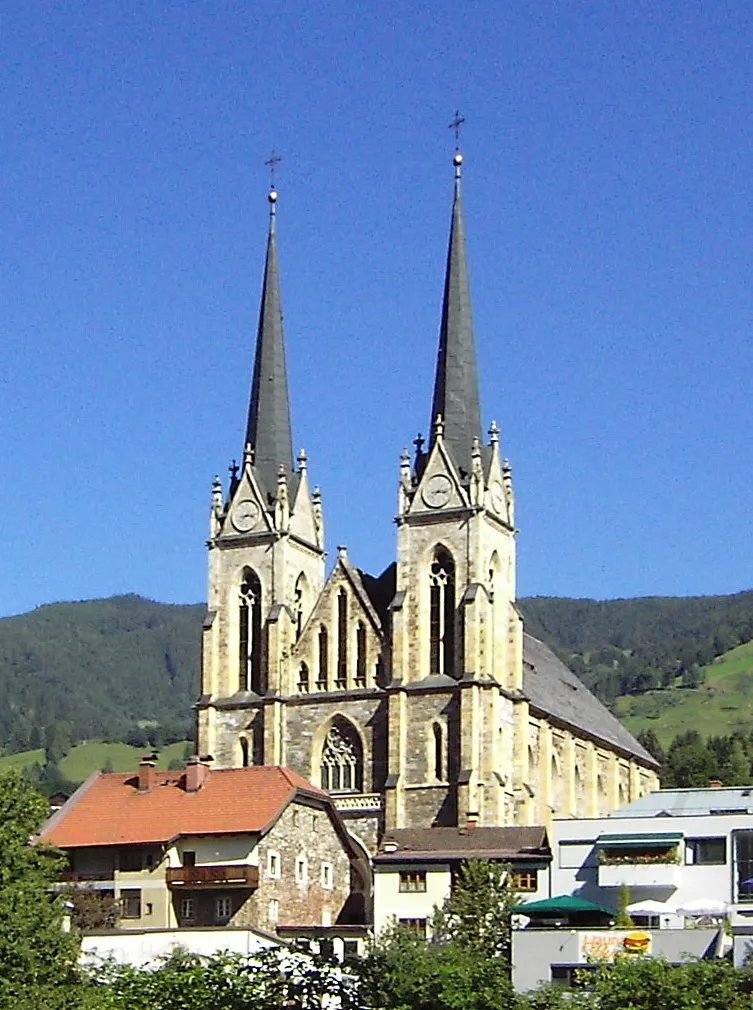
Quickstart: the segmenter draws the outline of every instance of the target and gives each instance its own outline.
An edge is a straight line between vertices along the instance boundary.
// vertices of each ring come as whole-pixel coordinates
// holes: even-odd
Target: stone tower
[[[213,484],[210,520],[208,613],[203,627],[201,693],[197,709],[198,746],[222,765],[282,764],[284,754],[284,721],[277,698],[293,692],[288,660],[292,643],[308,618],[324,584],[323,518],[319,493],[309,487],[306,454],[301,450],[294,468],[276,238],[276,191],[269,191],[269,226],[252,383],[242,467],[233,466],[226,498],[218,477]]]
[[[455,183],[428,451],[419,443],[414,464],[404,453],[399,487],[396,595],[392,605],[389,780],[387,794],[387,819],[392,826],[465,823],[502,824],[512,821],[516,759],[525,749],[525,728],[519,706],[522,696],[522,622],[515,608],[515,541],[513,492],[509,465],[500,458],[498,426],[490,424],[488,445],[482,442],[477,370],[461,198],[461,154],[455,154]]]
[[[460,153],[454,160],[454,193],[428,446],[418,439],[415,459],[403,452],[398,485],[397,559],[376,578],[356,568],[342,546],[326,579],[321,499],[309,488],[305,452],[293,461],[275,233],[276,192],[270,192],[270,224],[243,467],[233,468],[226,495],[218,479],[213,488],[209,548],[209,606],[203,634],[202,694],[197,705],[198,748],[224,767],[252,763],[285,764],[332,793],[353,834],[372,852],[384,828],[549,823],[553,816],[599,816],[657,786],[656,762],[544,644],[526,634],[515,604],[515,520],[511,470],[500,454],[500,432],[494,421],[483,438],[462,207]]]

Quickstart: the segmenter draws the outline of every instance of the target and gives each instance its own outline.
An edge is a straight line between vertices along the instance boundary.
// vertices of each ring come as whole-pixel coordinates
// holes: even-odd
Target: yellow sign
[[[580,945],[580,960],[585,962],[592,961],[614,960],[616,956],[625,954],[640,955],[646,955],[650,953],[651,945],[651,934],[641,931],[600,931],[579,933]]]

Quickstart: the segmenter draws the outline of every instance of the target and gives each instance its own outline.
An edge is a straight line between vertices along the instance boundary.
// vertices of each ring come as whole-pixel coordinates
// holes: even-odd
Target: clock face
[[[250,499],[245,499],[240,501],[233,511],[232,518],[233,525],[238,531],[243,533],[251,531],[257,523],[260,516],[260,509],[257,503]]]
[[[425,504],[431,508],[438,508],[444,506],[450,499],[452,492],[452,482],[445,474],[437,474],[429,479],[422,493],[422,498]]]
[[[505,506],[506,504],[504,490],[502,484],[498,481],[495,480],[492,484],[490,490],[490,494],[492,506],[498,514],[503,515],[505,511]]]

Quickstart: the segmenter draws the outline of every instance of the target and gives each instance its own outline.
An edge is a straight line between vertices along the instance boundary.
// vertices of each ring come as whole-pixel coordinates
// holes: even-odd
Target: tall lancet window
[[[323,624],[320,628],[318,636],[318,666],[317,681],[316,685],[319,690],[327,690],[328,686],[328,669],[329,657],[328,634],[326,627]]]
[[[455,567],[451,555],[440,547],[435,553],[430,572],[430,673],[454,674],[455,609]]]
[[[361,792],[363,788],[363,749],[359,735],[353,726],[347,720],[338,717],[334,720],[325,740],[322,752],[320,772],[321,787],[330,791],[342,791]]]
[[[348,639],[348,602],[346,590],[342,589],[338,592],[337,605],[337,662],[336,687],[343,689],[347,687]]]
[[[442,726],[435,721],[432,725],[431,742],[431,746],[433,762],[433,776],[435,780],[442,781],[446,779],[445,770],[445,754],[444,737]]]
[[[250,569],[245,569],[240,589],[239,614],[239,690],[244,691],[252,690],[257,693],[262,693],[262,601],[261,586],[258,576]]]
[[[366,630],[365,625],[359,621],[356,631],[356,673],[355,686],[362,688],[366,686],[366,663],[367,659]]]
[[[294,589],[294,618],[295,622],[296,640],[300,637],[303,628],[304,614],[304,609],[308,604],[308,584],[305,574],[301,573],[297,578]]]

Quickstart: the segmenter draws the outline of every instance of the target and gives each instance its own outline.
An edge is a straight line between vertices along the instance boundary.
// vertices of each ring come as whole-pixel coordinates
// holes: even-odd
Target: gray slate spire
[[[455,186],[451,228],[448,252],[438,354],[430,428],[432,446],[435,440],[435,422],[438,414],[442,415],[444,423],[444,440],[454,462],[467,475],[471,471],[471,452],[475,437],[483,445],[480,416],[479,395],[470,291],[463,224],[460,180],[462,157],[458,151],[455,156]]]
[[[269,192],[270,218],[266,257],[246,439],[254,451],[254,471],[267,495],[275,495],[280,465],[288,478],[293,471],[293,459],[291,427],[276,243],[275,213],[276,191]]]

